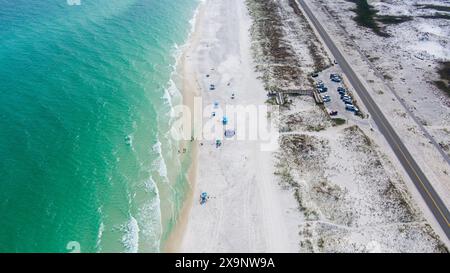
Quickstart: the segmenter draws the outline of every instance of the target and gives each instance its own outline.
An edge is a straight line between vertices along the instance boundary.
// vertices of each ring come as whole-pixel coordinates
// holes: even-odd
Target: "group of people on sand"
[[[200,195],[199,201],[200,205],[205,205],[210,198],[210,197],[206,192],[202,192]],[[222,145],[222,141],[218,139],[217,139],[215,143],[216,148],[220,148]],[[215,91],[217,89],[216,88],[215,84],[210,84],[209,90],[211,91]],[[216,101],[214,103],[214,108],[218,108],[219,107],[219,103],[220,102]],[[231,95],[231,98],[233,101],[236,97],[235,93],[233,92]],[[225,116],[222,121],[225,126],[227,122],[227,118]],[[211,117],[216,117],[216,112],[213,111]],[[231,86],[231,82],[228,82],[227,85],[229,87]],[[210,75],[208,74],[207,73],[206,78],[210,78]],[[201,146],[203,146],[203,143],[201,143]],[[214,68],[213,68],[210,70],[214,70]],[[235,131],[233,130],[232,130],[233,132]]]

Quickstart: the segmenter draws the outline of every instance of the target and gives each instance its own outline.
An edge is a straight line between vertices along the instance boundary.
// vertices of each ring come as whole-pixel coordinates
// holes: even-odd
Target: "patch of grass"
[[[388,35],[378,24],[376,20],[377,10],[365,0],[346,0],[349,2],[355,3],[357,8],[352,10],[358,15],[353,19],[359,24],[359,25],[365,27],[369,28],[376,34],[383,37],[389,37],[389,33]]]
[[[441,90],[445,92],[446,94],[450,96],[450,88],[449,84],[445,82],[440,80],[441,81],[435,81],[433,82],[436,86],[437,87]]]
[[[308,125],[306,129],[306,130],[311,132],[313,131],[318,132],[322,131],[326,129],[324,125],[320,124],[318,125]]]
[[[450,6],[443,6],[431,4],[416,4],[415,6],[419,8],[420,9],[430,9],[438,11],[449,12],[450,12]]]
[[[413,17],[409,16],[396,16],[386,15],[382,15],[380,16],[376,16],[376,20],[384,24],[398,24],[409,21],[413,20]]]
[[[440,13],[436,13],[432,15],[427,15],[419,16],[419,17],[427,19],[443,19],[450,20],[450,14]]]
[[[266,102],[267,104],[272,105],[276,105],[277,103],[276,104],[276,99],[275,97],[271,97],[267,99]]]
[[[438,69],[438,75],[439,73],[441,79],[437,81],[434,81],[434,84],[447,95],[450,96],[450,61],[445,61],[447,62],[442,62],[441,61],[440,66]]]
[[[339,118],[334,118],[332,119],[333,125],[333,126],[337,126],[341,125],[346,124],[347,121],[345,119]]]
[[[322,55],[321,54],[317,45],[314,41],[310,41],[308,45],[308,48],[314,61],[315,71],[321,71],[325,69],[330,66],[329,61],[330,63],[330,60],[326,60],[324,56]],[[306,17],[305,17],[295,1],[296,0],[289,0],[289,4],[296,14],[306,21]],[[308,29],[312,31],[308,23]]]
[[[409,21],[413,20],[413,17],[409,16],[380,15],[377,15],[378,11],[373,6],[369,4],[367,0],[346,0],[356,4],[356,9],[352,10],[358,15],[353,19],[360,25],[369,28],[376,34],[382,37],[390,37],[390,36],[379,23],[386,25],[398,24]]]
[[[296,185],[294,178],[291,174],[288,168],[283,168],[280,170],[275,172],[274,174],[280,176],[283,183],[285,183],[290,186],[295,187]]]
[[[323,238],[321,238],[323,237],[319,238],[317,242],[317,246],[321,249],[325,248],[324,247],[325,242]]]

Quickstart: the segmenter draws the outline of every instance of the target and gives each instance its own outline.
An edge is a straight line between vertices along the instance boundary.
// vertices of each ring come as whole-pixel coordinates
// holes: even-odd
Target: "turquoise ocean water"
[[[159,252],[173,225],[187,187],[185,174],[190,162],[178,159],[177,146],[169,136],[171,104],[180,102],[181,96],[171,80],[179,46],[185,43],[192,27],[191,22],[198,4],[198,0],[80,0],[81,5],[68,5],[67,0],[0,0],[0,248],[0,252],[68,252],[68,244],[79,244],[82,252]]]

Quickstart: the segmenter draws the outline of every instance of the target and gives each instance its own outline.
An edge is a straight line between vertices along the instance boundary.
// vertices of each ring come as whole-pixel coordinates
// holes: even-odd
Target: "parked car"
[[[341,79],[339,75],[334,73],[331,73],[330,75],[330,79],[335,82],[341,82]]]
[[[311,77],[315,78],[319,76],[319,74],[315,72],[316,73],[312,73],[311,76]]]
[[[332,111],[331,110],[329,114],[331,115],[329,116],[336,116],[338,113],[338,111],[333,110]]]
[[[348,104],[350,104],[348,103],[353,104],[353,102],[352,98],[348,97],[346,97],[342,99],[344,103]]]
[[[215,90],[215,85],[213,84],[211,84],[209,89],[212,91],[213,90]]]
[[[332,77],[331,80],[334,82],[340,83],[341,82],[341,78],[338,76],[334,76],[336,77]]]
[[[343,87],[338,87],[337,90],[339,92],[346,92],[347,90]]]
[[[359,109],[353,105],[351,104],[347,105],[346,106],[346,110],[349,111],[357,113],[359,112]]]
[[[328,95],[324,95],[326,96],[322,96],[322,98],[324,102],[330,102],[331,101],[331,97]]]
[[[327,87],[324,87],[316,89],[319,91],[317,92],[324,93],[328,91],[328,88]]]

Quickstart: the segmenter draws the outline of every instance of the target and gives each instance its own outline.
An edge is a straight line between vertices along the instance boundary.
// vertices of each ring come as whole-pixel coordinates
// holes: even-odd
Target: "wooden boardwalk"
[[[269,96],[275,96],[277,104],[282,106],[285,102],[286,98],[288,95],[295,96],[309,96],[313,97],[317,105],[318,104],[322,104],[324,103],[321,95],[315,90],[308,90],[294,89],[291,89],[287,90],[281,90],[273,91],[269,92]]]

